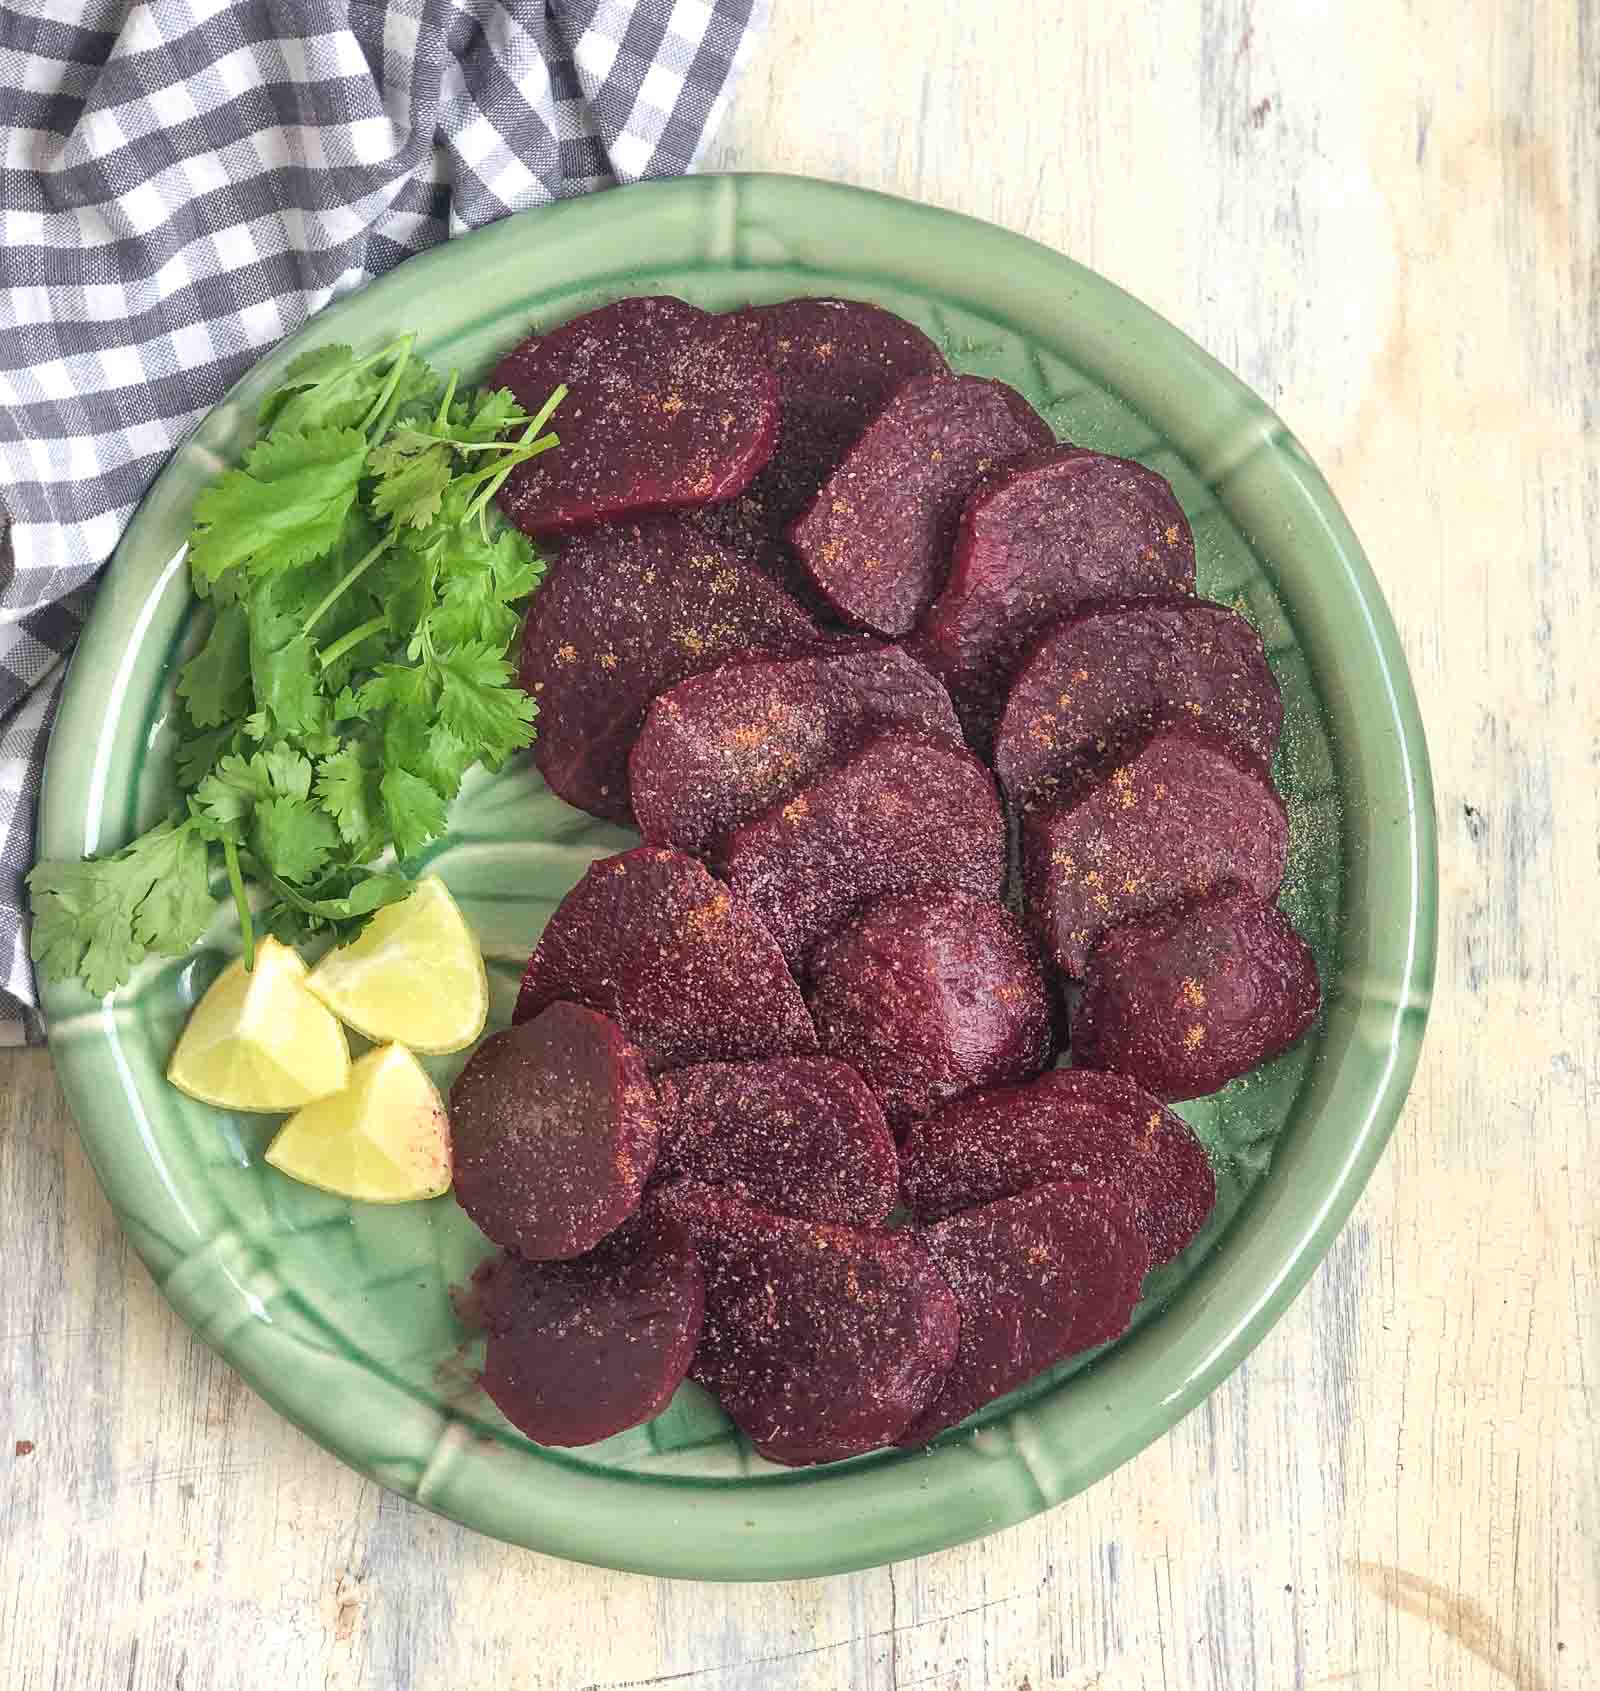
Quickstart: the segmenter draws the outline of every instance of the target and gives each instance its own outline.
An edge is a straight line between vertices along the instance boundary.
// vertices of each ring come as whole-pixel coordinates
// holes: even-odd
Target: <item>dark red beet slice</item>
[[[913,648],[948,683],[973,743],[986,748],[1003,703],[1008,680],[1029,644],[1049,623],[1091,599],[1193,593],[1195,578],[1194,540],[1183,511],[1164,478],[1136,463],[1065,443],[1025,456],[981,483],[963,508],[947,584],[923,621]]]
[[[820,943],[812,954],[807,999],[823,1050],[854,1065],[880,1098],[891,1127],[903,1132],[908,1123],[967,1091],[1036,1074],[1052,1053],[1053,1008],[1037,953],[1017,920],[998,903],[959,894],[918,892],[880,897]]]
[[[845,620],[893,638],[908,634],[942,587],[961,508],[983,474],[1051,441],[1051,430],[1018,393],[1003,383],[970,376],[935,376],[913,379],[898,389],[790,528],[788,536],[822,595]]]
[[[684,682],[655,698],[630,759],[630,786],[637,822],[647,840],[699,853],[774,803],[788,798],[875,734],[900,726],[958,747],[964,742],[944,686],[896,646],[861,642],[816,656],[732,663]]]
[[[861,1227],[881,1225],[895,1207],[899,1188],[895,1145],[876,1097],[852,1067],[829,1057],[809,1057],[742,1063],[715,1063],[677,1070],[659,1081],[664,1126],[655,1179],[688,1178],[725,1189],[744,1200],[782,1214]]]
[[[1125,1076],[1078,1068],[1048,1072],[1026,1085],[995,1088],[959,1099],[914,1125],[900,1150],[903,1199],[921,1221],[929,1221],[1060,1180],[1107,1185],[1128,1205],[1155,1267],[1172,1260],[1186,1247],[1215,1206],[1215,1178],[1207,1153],[1187,1123]]]
[[[553,420],[560,447],[513,470],[499,497],[508,518],[531,535],[548,535],[636,514],[701,505],[737,494],[766,462],[778,435],[778,385],[755,335],[735,319],[713,315],[670,296],[621,299],[520,344],[496,366],[489,385],[509,388],[530,414],[562,383],[570,389]]]
[[[904,1446],[919,1445],[1068,1356],[1118,1336],[1127,1327],[1149,1259],[1129,1210],[1105,1188],[1059,1182],[965,1211],[917,1232],[952,1289],[960,1311],[961,1341],[958,1353],[932,1403],[897,1441]]]
[[[709,1389],[763,1457],[789,1466],[841,1460],[892,1443],[926,1407],[957,1350],[958,1318],[952,1292],[912,1233],[871,1231],[775,1215],[700,1183],[682,1182],[660,1189],[658,1203],[685,1226],[705,1273],[705,1319],[689,1375]]]
[[[1320,986],[1314,956],[1278,908],[1240,888],[1227,888],[1125,924],[1108,934],[1090,955],[1074,1039],[1074,1060],[1087,1068],[1113,1070],[1130,1076],[1158,1098],[1176,1100],[1207,1095],[1293,1044],[1313,1025],[1320,1006]]]
[[[1261,637],[1250,623],[1226,606],[1191,599],[1178,601],[1149,600],[1086,608],[1055,627],[1038,642],[1016,674],[995,741],[995,769],[1009,797],[1019,805],[1068,783],[1100,759],[1108,746],[1133,729],[1163,717],[1195,719],[1245,747],[1268,765],[1276,749],[1282,722],[1281,695],[1266,660]]]
[[[713,866],[767,923],[792,967],[802,968],[814,943],[842,923],[856,906],[884,891],[943,888],[997,898],[1006,874],[1006,830],[989,772],[964,750],[898,733],[879,736],[835,769],[723,839],[714,852]]]
[[[514,1021],[524,1022],[558,999],[585,1003],[614,1017],[654,1070],[702,1062],[809,1054],[818,1049],[811,1019],[775,941],[749,906],[695,860],[670,850],[643,847],[596,861],[552,914],[524,976]]]
[[[480,1308],[488,1334],[482,1386],[504,1415],[529,1438],[546,1445],[567,1446],[594,1443],[661,1414],[684,1378],[700,1332],[704,1299],[703,1274],[682,1226],[648,1206],[589,1253],[569,1261],[533,1263],[509,1255],[496,1261],[480,1283]]]
[[[492,1034],[477,1048],[451,1089],[449,1109],[455,1198],[489,1239],[534,1260],[571,1258],[589,1250],[633,1213],[655,1161],[659,1128],[657,1100],[642,1057],[611,1019],[574,1003],[554,1003],[526,1025]]]
[[[1198,725],[1159,725],[1102,779],[1080,784],[1060,799],[1026,813],[1021,824],[1023,877],[1030,917],[1049,955],[1068,976],[1080,977],[1093,944],[1112,926],[1228,880],[1237,880],[1265,898],[1275,894],[1286,866],[1287,812],[1264,770],[1249,753]]]
[[[729,541],[749,547],[778,540],[894,392],[910,378],[948,373],[945,361],[937,346],[915,326],[880,307],[853,300],[800,298],[746,309],[737,315],[757,332],[763,352],[778,381],[780,412],[778,438],[770,459],[742,493],[726,503],[705,508],[696,518]]]
[[[761,572],[676,516],[601,527],[567,541],[531,603],[523,635],[520,683],[540,704],[534,760],[554,792],[580,809],[616,821],[629,821],[628,758],[653,696],[736,655],[759,652],[792,653],[815,645],[819,633],[808,615]]]

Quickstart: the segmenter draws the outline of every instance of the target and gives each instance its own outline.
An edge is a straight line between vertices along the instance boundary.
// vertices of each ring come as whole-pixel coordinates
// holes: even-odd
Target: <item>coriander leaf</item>
[[[277,428],[253,447],[240,468],[227,472],[201,494],[195,505],[195,527],[190,539],[190,565],[197,580],[212,582],[231,569],[244,564],[257,573],[291,569],[328,551],[337,541],[354,500],[366,457],[366,437],[350,429],[319,429],[296,434]]]
[[[431,548],[417,543],[414,531],[404,531],[396,545],[379,561],[370,578],[380,608],[386,616],[391,634],[403,643],[410,638],[428,613],[432,600],[435,565]]]
[[[438,660],[441,682],[438,708],[441,722],[465,742],[477,747],[480,760],[493,770],[514,751],[531,743],[537,707],[533,699],[510,684],[511,663],[487,645],[466,645],[444,653]]]
[[[197,819],[221,837],[237,838],[258,806],[276,797],[303,804],[309,796],[313,770],[307,757],[281,741],[246,758],[236,755],[222,756],[212,774],[200,783],[190,804]]]
[[[369,454],[369,472],[379,476],[387,476],[399,471],[416,456],[430,451],[439,444],[440,437],[429,428],[414,426],[397,426]]]
[[[49,980],[80,976],[92,992],[102,996],[124,983],[133,969],[149,952],[178,956],[197,941],[216,910],[208,885],[206,843],[194,828],[168,822],[158,826],[112,856],[98,859],[47,861],[36,866],[27,877],[33,916],[31,954]]]
[[[333,721],[344,722],[363,720],[368,713],[353,689],[347,685],[340,688],[335,698],[332,709]]]
[[[379,401],[398,357],[406,356],[404,342],[399,341],[358,361],[349,347],[337,345],[318,348],[300,356],[289,367],[280,386],[261,407],[260,422],[285,429],[300,430],[322,427],[342,428],[358,426]]]
[[[163,840],[159,873],[153,873],[151,889],[138,906],[133,921],[134,936],[150,949],[164,955],[179,955],[195,943],[210,923],[217,904],[209,889],[209,853],[202,835],[180,823]],[[158,866],[155,858],[147,853],[147,867],[153,870]]]
[[[431,523],[439,513],[444,494],[452,478],[451,454],[447,445],[435,444],[423,453],[405,459],[380,477],[372,497],[374,515],[400,525],[421,528]]]
[[[325,865],[339,843],[339,832],[332,818],[313,807],[302,798],[275,796],[256,803],[251,839],[251,851],[272,873],[290,882],[304,882],[314,877]]]
[[[502,602],[490,577],[480,573],[453,576],[442,582],[438,603],[426,618],[430,637],[437,646],[446,647],[481,642],[501,651],[506,649],[517,630],[521,619],[518,613]]]
[[[381,778],[380,793],[386,819],[398,854],[402,857],[408,856],[445,831],[446,821],[446,802],[428,782],[404,769],[390,767]]]
[[[185,702],[189,718],[196,728],[214,728],[250,709],[249,625],[243,606],[235,603],[218,608],[205,644],[181,669],[176,691]]]
[[[481,390],[470,404],[452,408],[451,433],[457,439],[476,444],[485,444],[495,441],[514,426],[529,421],[515,395],[507,388]]]
[[[354,880],[348,872],[332,878],[352,881],[349,892],[341,896],[309,897],[297,889],[282,885],[277,888],[288,902],[303,913],[334,922],[341,922],[364,917],[387,905],[408,897],[414,889],[414,882],[401,874],[355,871],[361,878]]]
[[[349,742],[319,761],[315,784],[316,796],[322,807],[332,815],[346,844],[354,848],[364,846],[381,836],[382,814],[377,772],[364,760],[360,743]]]
[[[465,742],[443,725],[436,725],[412,760],[404,765],[423,778],[448,802],[456,796],[466,771],[479,760],[478,748]]]
[[[303,801],[309,796],[312,776],[312,770],[309,760],[291,747],[281,743],[271,746],[250,760],[263,771],[270,793]]]
[[[251,660],[258,700],[279,733],[296,736],[317,732],[325,721],[324,702],[320,694],[321,676],[315,647],[309,637],[296,631],[279,647],[252,642]]]
[[[180,788],[187,791],[196,788],[223,753],[232,746],[240,731],[240,724],[233,720],[213,730],[194,733],[180,740],[177,753],[177,777]]]
[[[369,716],[387,709],[421,717],[426,724],[432,722],[434,697],[429,677],[422,667],[383,663],[358,692],[357,701],[362,714]]]

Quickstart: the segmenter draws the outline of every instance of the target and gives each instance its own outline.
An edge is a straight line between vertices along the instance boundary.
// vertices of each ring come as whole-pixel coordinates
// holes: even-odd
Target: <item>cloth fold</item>
[[[65,665],[103,566],[138,501],[172,449],[261,353],[324,306],[435,243],[509,213],[606,186],[691,170],[723,111],[731,84],[765,20],[766,0],[78,0],[70,23],[61,0],[0,0],[0,499],[12,528],[0,547],[0,1046],[38,1038],[23,879],[31,864],[39,775]]]

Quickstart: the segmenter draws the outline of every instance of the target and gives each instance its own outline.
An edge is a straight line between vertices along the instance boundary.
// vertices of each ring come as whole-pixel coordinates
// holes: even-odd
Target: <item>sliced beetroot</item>
[[[846,452],[898,388],[911,378],[947,374],[947,365],[937,346],[914,325],[875,305],[836,298],[800,298],[746,309],[737,315],[757,332],[764,354],[778,381],[780,416],[778,437],[770,459],[741,494],[723,504],[706,508],[697,519],[734,543],[752,547],[777,540],[843,458]]]
[[[957,1350],[958,1324],[955,1299],[925,1250],[911,1233],[873,1231],[780,1216],[698,1183],[681,1182],[660,1189],[658,1203],[685,1227],[705,1273],[705,1319],[689,1375],[709,1389],[762,1456],[793,1466],[839,1460],[892,1443],[927,1406]]]
[[[876,1097],[852,1067],[829,1057],[803,1057],[752,1062],[703,1064],[662,1076],[659,1084],[664,1126],[655,1179],[685,1178],[723,1188],[746,1201],[782,1214],[861,1227],[881,1225],[896,1206],[899,1171],[894,1142]]]
[[[670,850],[643,847],[596,861],[553,913],[526,970],[514,1019],[523,1023],[559,999],[587,1004],[614,1018],[654,1070],[704,1062],[808,1054],[818,1049],[810,1017],[775,941],[743,899],[715,880],[698,861]]]
[[[982,475],[1052,441],[1051,430],[1015,390],[1000,382],[969,376],[928,376],[904,383],[868,426],[787,533],[822,596],[847,621],[893,638],[908,634],[942,587],[962,506]]]
[[[958,1353],[931,1403],[896,1442],[917,1446],[1067,1357],[1118,1336],[1127,1327],[1149,1259],[1128,1208],[1105,1188],[1059,1182],[999,1200],[918,1230],[918,1236],[950,1286],[960,1311],[961,1339]]]
[[[844,921],[855,907],[884,891],[943,888],[997,898],[1006,874],[1006,838],[998,797],[988,771],[965,750],[896,732],[876,737],[846,761],[724,838],[713,855],[713,865],[771,929],[791,966],[802,969],[813,944]]]
[[[1022,457],[980,484],[963,509],[947,583],[924,619],[915,640],[916,653],[947,681],[974,744],[986,747],[999,716],[1009,678],[1033,638],[1058,617],[1093,599],[1193,593],[1195,578],[1194,540],[1185,514],[1164,478],[1134,462],[1062,443]]]
[[[552,423],[560,447],[513,470],[499,497],[508,518],[531,535],[552,535],[599,522],[726,499],[742,490],[770,456],[778,430],[777,379],[767,366],[757,337],[735,319],[713,315],[670,296],[620,299],[522,343],[497,365],[489,385],[510,389],[530,414],[562,383],[569,389]]]
[[[1074,1060],[1087,1068],[1112,1070],[1129,1076],[1158,1098],[1176,1100],[1207,1095],[1295,1043],[1313,1025],[1321,1003],[1320,983],[1313,954],[1277,907],[1235,886],[1167,908],[1114,929],[1097,946],[1089,959],[1074,1040]]]
[[[1206,1151],[1186,1122],[1126,1076],[1076,1068],[1045,1073],[1026,1085],[997,1087],[956,1100],[913,1126],[899,1152],[903,1198],[920,1221],[935,1221],[959,1211],[1060,1181],[1105,1184],[1128,1205],[1155,1268],[1177,1257],[1208,1218],[1215,1203],[1215,1177]]]
[[[1229,880],[1239,881],[1264,898],[1275,894],[1286,866],[1287,812],[1264,770],[1251,754],[1198,725],[1164,724],[1149,733],[1101,778],[1081,783],[1061,798],[1026,813],[1021,824],[1023,877],[1030,918],[1048,954],[1067,975],[1078,978],[1099,936],[1115,925]]]
[[[609,1017],[573,1003],[554,1003],[525,1025],[493,1034],[478,1047],[452,1087],[449,1105],[454,1193],[461,1207],[491,1240],[534,1260],[570,1258],[589,1250],[634,1212],[656,1157],[659,1121],[656,1096],[641,1055]]]
[[[529,1438],[543,1445],[566,1446],[592,1444],[661,1414],[684,1379],[699,1335],[705,1295],[702,1271],[682,1226],[649,1206],[585,1255],[563,1262],[529,1262],[510,1254],[495,1261],[477,1284],[488,1345],[481,1385],[508,1420]]]
[[[739,654],[800,652],[816,644],[818,632],[810,617],[760,570],[676,516],[599,527],[567,541],[530,605],[523,636],[520,683],[540,705],[534,760],[553,791],[580,809],[615,821],[629,821],[628,758],[652,697]]]
[[[776,802],[785,800],[874,735],[898,726],[961,747],[961,732],[943,685],[896,646],[859,641],[813,657],[731,662],[661,693],[650,707],[630,760],[630,787],[637,823],[647,840],[699,853]]]
[[[879,1097],[891,1127],[902,1133],[908,1124],[969,1090],[1034,1075],[1051,1056],[1054,1010],[1037,953],[1018,921],[995,901],[940,892],[916,892],[878,897],[820,943],[812,954],[807,999],[823,1050],[854,1065]]]
[[[1117,738],[1164,717],[1194,720],[1243,745],[1265,764],[1274,757],[1282,722],[1282,702],[1257,630],[1228,607],[1201,600],[1147,600],[1088,607],[1044,634],[1016,673],[994,745],[994,764],[1005,791],[1018,805],[1063,786],[1098,760]]]

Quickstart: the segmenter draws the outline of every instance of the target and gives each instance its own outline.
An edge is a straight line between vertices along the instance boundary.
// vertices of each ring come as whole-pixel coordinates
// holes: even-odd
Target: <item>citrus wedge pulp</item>
[[[307,985],[347,1025],[375,1042],[395,1041],[421,1052],[437,1054],[459,1050],[472,1043],[484,1029],[488,1006],[487,983],[481,950],[474,934],[439,876],[420,879],[410,896],[378,911],[355,941],[329,952],[312,970]]]
[[[451,1177],[448,1122],[440,1094],[414,1055],[402,1045],[390,1043],[366,1054],[353,1064],[348,1087],[335,1095],[307,1104],[286,1122],[267,1149],[266,1160],[289,1177],[344,1197],[372,1203],[398,1203],[436,1197],[448,1189]]]
[[[346,1037],[335,1016],[307,990],[305,965],[292,949],[269,937],[257,944],[253,969],[247,970],[242,957],[228,966],[203,996],[186,1023],[168,1066],[167,1079],[185,1094],[209,1104],[241,1111],[274,1112],[290,1110],[346,1087],[351,1067]]]

